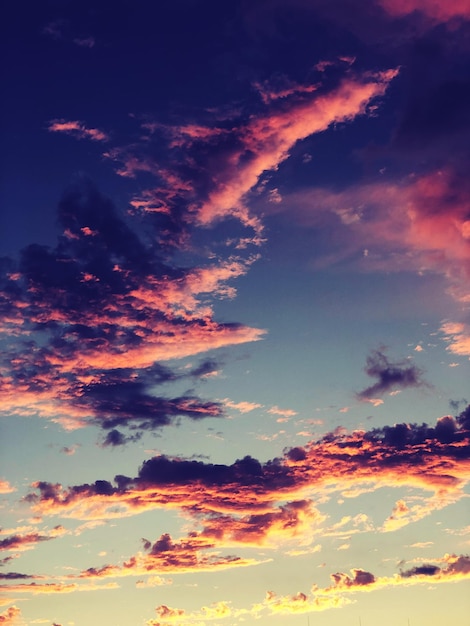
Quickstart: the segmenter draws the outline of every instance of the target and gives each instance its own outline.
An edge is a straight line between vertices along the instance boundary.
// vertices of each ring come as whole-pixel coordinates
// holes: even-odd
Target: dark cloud
[[[408,578],[416,576],[434,576],[442,570],[438,566],[432,565],[423,565],[421,566],[417,566],[410,569],[401,572],[401,577]]]
[[[376,383],[356,394],[360,400],[367,400],[390,391],[403,388],[430,386],[422,378],[423,371],[408,360],[391,362],[383,351],[377,349],[367,357],[365,371],[370,377],[378,379]]]
[[[141,433],[131,436],[125,436],[123,433],[116,429],[111,429],[106,435],[102,443],[103,447],[111,446],[112,447],[121,446],[127,443],[136,441],[141,437]]]
[[[12,535],[4,539],[0,540],[0,550],[13,550],[21,548],[24,546],[27,546],[38,543],[51,540],[54,537],[43,535],[36,533],[29,533],[22,535],[18,534]]]
[[[250,528],[261,536],[283,520],[300,520],[303,515],[309,515],[307,502],[292,502],[285,506],[281,502],[305,488],[322,490],[326,483],[349,480],[352,484],[370,481],[393,485],[406,479],[410,484],[432,490],[457,489],[466,479],[466,468],[470,459],[469,430],[464,422],[445,415],[435,425],[399,424],[362,432],[347,433],[336,431],[306,445],[285,451],[284,457],[262,463],[248,455],[230,465],[159,456],[144,461],[135,478],[117,475],[112,483],[105,480],[65,488],[61,485],[47,482],[35,482],[35,491],[26,496],[26,500],[43,513],[71,509],[78,505],[81,512],[87,500],[101,496],[101,509],[94,507],[92,515],[105,516],[109,506],[123,505],[129,512],[171,504],[181,507],[198,518],[202,517],[208,533],[220,534],[224,515],[229,515],[225,521],[229,533],[242,537],[253,535]],[[244,519],[230,520],[233,512],[245,513]]]
[[[211,375],[217,372],[220,368],[221,364],[214,359],[205,359],[199,363],[199,365],[190,371],[190,376],[197,378],[203,378]]]
[[[0,580],[15,580],[33,578],[37,578],[37,576],[26,574],[14,572],[8,572],[4,574],[0,573]]]
[[[13,412],[27,411],[30,403],[46,417],[56,418],[65,425],[73,423],[74,427],[94,424],[106,430],[104,445],[115,446],[137,439],[143,431],[178,423],[180,416],[195,420],[224,415],[220,403],[202,400],[190,393],[172,397],[156,393],[155,388],[183,379],[208,376],[218,365],[209,358],[191,371],[178,374],[162,364],[162,360],[195,354],[214,347],[244,341],[245,327],[235,324],[217,324],[212,320],[210,308],[199,310],[198,291],[212,291],[228,274],[218,277],[218,265],[207,268],[180,268],[171,263],[164,246],[130,227],[127,219],[89,181],[80,179],[60,200],[58,219],[62,233],[55,248],[33,244],[22,250],[18,265],[8,259],[1,259],[0,310],[7,322],[7,330],[19,338],[2,354],[7,406]],[[173,236],[168,229],[162,228],[161,238]],[[125,435],[118,429],[124,427],[134,431]]]

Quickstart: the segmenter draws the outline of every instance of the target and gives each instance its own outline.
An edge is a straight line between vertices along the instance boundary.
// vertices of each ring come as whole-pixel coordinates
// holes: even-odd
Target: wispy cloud
[[[305,225],[316,225],[326,214],[335,215],[338,221],[338,248],[327,258],[317,260],[318,264],[352,261],[363,271],[431,271],[445,276],[449,283],[449,291],[456,300],[466,302],[469,297],[470,263],[470,248],[468,238],[469,224],[467,210],[470,197],[470,191],[466,177],[451,167],[444,169],[407,177],[401,180],[381,180],[357,185],[338,191],[317,188],[292,194],[286,197],[285,205],[276,205],[277,212],[289,207],[289,214]]]
[[[62,119],[56,119],[49,122],[48,130],[52,132],[58,132],[68,134],[78,139],[89,139],[95,141],[104,142],[109,141],[109,136],[102,131],[96,128],[88,128],[83,122],[75,120],[69,121]]]

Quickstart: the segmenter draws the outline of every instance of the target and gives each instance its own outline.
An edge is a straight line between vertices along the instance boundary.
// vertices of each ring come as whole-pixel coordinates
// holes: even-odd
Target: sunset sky
[[[1,425],[0,502],[0,624],[66,626],[432,626],[468,624],[470,559],[470,0],[18,0],[2,4],[2,131],[0,242],[0,391]]]

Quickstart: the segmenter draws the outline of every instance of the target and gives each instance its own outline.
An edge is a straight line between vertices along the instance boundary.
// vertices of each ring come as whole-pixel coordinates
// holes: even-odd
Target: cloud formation
[[[331,575],[332,585],[322,588],[314,584],[309,593],[299,592],[295,594],[282,596],[270,591],[266,593],[265,599],[261,602],[253,604],[248,608],[234,608],[231,602],[220,601],[203,607],[198,611],[188,612],[181,609],[161,605],[156,607],[157,619],[147,620],[147,626],[168,626],[172,624],[191,624],[195,626],[203,626],[206,620],[217,619],[257,618],[279,615],[296,615],[342,607],[351,602],[350,596],[362,592],[371,592],[379,589],[428,583],[431,578],[434,583],[456,582],[470,579],[470,557],[466,555],[447,555],[442,559],[446,565],[441,567],[433,564],[415,567],[390,577],[379,577],[368,571],[358,568],[353,568],[350,574],[338,572]]]
[[[75,120],[69,121],[62,119],[56,119],[49,122],[48,130],[52,132],[59,132],[68,134],[78,139],[89,139],[93,141],[105,142],[109,140],[109,136],[102,131],[96,128],[88,128],[83,122]]]
[[[40,534],[36,532],[33,532],[21,534],[16,534],[9,536],[4,539],[0,539],[0,550],[15,550],[19,551],[31,549],[36,544],[41,542],[48,541],[61,535],[66,531],[62,526],[57,526],[46,534]]]
[[[409,487],[424,493],[409,506],[401,500],[379,530],[389,532],[420,519],[463,498],[463,488],[470,478],[470,456],[468,410],[455,418],[446,416],[439,419],[435,426],[404,424],[350,433],[343,431],[329,433],[318,441],[286,450],[283,457],[263,463],[249,456],[227,465],[160,456],[145,460],[135,478],[118,475],[113,483],[103,480],[66,488],[59,484],[40,482],[34,484],[35,490],[26,498],[36,513],[83,519],[100,519],[133,515],[156,509],[179,509],[194,522],[191,540],[194,544],[215,547],[264,545],[268,548],[291,542],[311,542],[314,538],[313,527],[324,533],[324,514],[311,503],[315,500],[328,501],[335,492],[349,499],[381,487]],[[356,530],[371,528],[368,520],[357,520]]]
[[[4,354],[0,370],[3,378],[2,409],[10,413],[26,415],[37,413],[71,429],[95,423],[107,431],[105,445],[115,445],[129,441],[140,432],[169,425],[182,416],[195,420],[223,415],[221,403],[202,400],[190,394],[173,397],[155,394],[154,389],[182,378],[163,365],[162,361],[194,355],[211,349],[261,339],[263,331],[237,324],[215,322],[210,304],[200,302],[205,293],[213,297],[233,297],[235,291],[226,282],[245,272],[253,260],[231,259],[201,267],[184,269],[167,264],[150,245],[143,242],[117,213],[112,204],[89,183],[82,182],[66,193],[59,207],[59,219],[64,233],[55,249],[34,245],[23,250],[18,266],[9,260],[4,261],[0,305],[4,314],[4,332],[16,334],[17,340]],[[119,433],[118,427],[138,428],[130,437]],[[202,377],[208,372],[195,369],[188,375]]]
[[[422,378],[423,372],[409,360],[391,362],[385,353],[381,350],[374,350],[367,358],[365,370],[366,374],[371,377],[377,379],[376,383],[366,388],[357,394],[358,399],[370,401],[378,395],[380,396],[387,392],[405,388],[429,386]]]

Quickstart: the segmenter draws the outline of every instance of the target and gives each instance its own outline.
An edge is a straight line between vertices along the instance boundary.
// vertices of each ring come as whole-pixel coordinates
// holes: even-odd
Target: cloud
[[[48,541],[59,536],[65,532],[65,529],[61,526],[57,526],[48,534],[40,534],[35,532],[24,534],[15,534],[0,540],[0,550],[29,550],[33,545],[41,542]]]
[[[371,401],[375,401],[374,396],[383,394],[398,388],[404,388],[429,386],[422,378],[422,371],[409,360],[401,361],[391,362],[383,351],[379,350],[374,350],[367,358],[365,370],[368,376],[377,379],[377,382],[358,393],[357,397],[362,400]]]
[[[233,545],[277,547],[286,542],[294,540],[298,543],[305,543],[305,539],[325,518],[313,505],[309,500],[299,500],[282,505],[276,510],[269,512],[236,517],[228,515],[214,514],[203,519],[203,528],[200,536],[216,539],[218,545]]]
[[[226,407],[235,409],[242,413],[247,413],[257,409],[263,407],[263,405],[258,403],[245,401],[238,402],[234,402],[226,398],[222,401]]]
[[[249,210],[250,193],[261,191],[263,186],[262,176],[267,172],[275,170],[285,160],[296,143],[339,122],[348,122],[368,112],[368,108],[375,99],[384,95],[390,82],[399,73],[395,69],[382,72],[347,75],[333,88],[315,84],[302,85],[285,80],[280,88],[258,83],[264,104],[258,111],[247,116],[241,116],[215,121],[211,119],[207,125],[200,123],[170,126],[146,121],[143,126],[151,133],[144,137],[142,142],[128,146],[115,147],[104,153],[106,157],[120,164],[117,173],[125,177],[134,177],[140,173],[148,173],[156,179],[156,186],[145,190],[131,201],[134,210],[160,217],[186,213],[188,221],[207,227],[223,219],[236,219],[243,225],[255,231],[255,237],[242,235],[231,240],[239,248],[262,243],[263,222]],[[169,147],[167,157],[172,167],[161,168],[155,155],[163,142]],[[277,202],[281,198],[278,192],[269,197]]]
[[[444,168],[419,174],[413,174],[402,179],[379,180],[349,187],[339,192],[320,188],[300,192],[287,196],[285,206],[289,208],[290,216],[296,218],[304,226],[314,226],[319,220],[334,219],[336,232],[336,249],[327,257],[315,261],[320,265],[343,262],[354,262],[359,269],[367,272],[382,271],[399,271],[432,272],[445,276],[450,285],[449,291],[456,300],[466,302],[469,298],[470,265],[469,224],[468,207],[470,199],[470,187],[465,173],[456,167],[448,165]],[[369,252],[363,255],[364,248]]]
[[[0,573],[0,580],[16,580],[34,578],[42,578],[39,576],[26,574],[15,572],[8,572],[6,573]]]
[[[463,356],[470,356],[470,325],[463,323],[444,322],[440,329],[445,336],[445,340],[448,344],[446,349],[451,353]]]
[[[411,568],[393,576],[379,577],[368,571],[358,568],[353,568],[350,574],[338,572],[331,575],[331,586],[321,588],[314,583],[309,593],[299,592],[292,595],[279,595],[272,591],[268,591],[264,600],[254,604],[247,608],[236,608],[229,602],[219,601],[208,607],[202,607],[200,611],[188,612],[182,609],[161,605],[156,607],[157,619],[147,620],[147,626],[168,626],[172,624],[193,624],[197,626],[203,626],[205,619],[231,619],[232,623],[237,618],[245,619],[249,617],[253,619],[278,615],[296,615],[342,607],[352,602],[349,596],[364,592],[371,592],[387,588],[428,583],[431,578],[434,583],[449,583],[470,579],[470,557],[466,555],[445,555],[443,567],[432,564]]]
[[[63,119],[56,119],[49,122],[48,130],[52,132],[62,132],[70,135],[78,139],[89,139],[94,141],[105,142],[109,140],[109,136],[102,131],[96,128],[88,128],[83,122],[75,120],[76,121],[67,121]]]
[[[244,202],[244,196],[253,189],[264,172],[275,169],[283,161],[288,158],[291,149],[298,141],[318,132],[326,130],[331,124],[342,121],[349,121],[366,112],[368,106],[373,99],[384,94],[390,81],[397,75],[396,69],[385,72],[344,79],[336,89],[326,94],[317,94],[313,97],[301,98],[288,106],[259,117],[253,117],[248,124],[238,129],[236,136],[236,148],[229,151],[225,157],[226,165],[221,164],[220,171],[214,178],[215,185],[204,202],[194,205],[201,224],[208,224],[223,217],[231,216],[239,218],[243,223],[257,227],[258,222],[249,216],[249,212]],[[292,93],[299,93],[298,89]]]
[[[23,250],[15,272],[12,262],[4,263],[3,284],[0,290],[0,305],[7,321],[5,332],[16,334],[17,339],[3,355],[1,370],[5,378],[1,394],[3,410],[15,414],[37,413],[73,430],[93,423],[106,430],[105,445],[118,445],[139,436],[139,432],[174,424],[181,416],[194,420],[223,416],[223,405],[188,394],[172,397],[155,394],[156,387],[190,376],[204,375],[209,359],[203,369],[179,375],[163,365],[162,361],[190,356],[212,349],[261,339],[264,331],[232,323],[216,323],[208,298],[234,297],[235,291],[227,282],[243,274],[254,261],[253,256],[245,260],[233,257],[201,267],[180,268],[162,260],[163,251],[145,243],[116,212],[112,204],[89,183],[82,181],[65,194],[59,206],[59,220],[64,232],[55,248],[32,245]],[[138,429],[129,435],[119,434],[121,427]]]
[[[444,416],[434,425],[399,424],[366,431],[335,431],[302,447],[287,449],[282,457],[263,463],[249,456],[228,465],[159,456],[144,461],[136,477],[116,476],[114,482],[100,480],[67,488],[58,483],[38,482],[33,485],[34,489],[26,498],[35,513],[42,515],[58,515],[81,519],[103,519],[135,515],[149,510],[162,509],[180,510],[193,524],[192,541],[209,543],[214,547],[261,544],[267,547],[275,547],[286,542],[312,542],[315,538],[311,524],[323,532],[324,515],[320,508],[312,508],[311,501],[328,502],[335,492],[343,498],[352,498],[383,487],[411,488],[423,492],[410,507],[403,498],[378,530],[384,532],[393,531],[460,500],[464,495],[463,489],[470,475],[469,419],[466,410],[456,418]],[[355,532],[370,530],[370,523],[361,519],[351,523]]]
[[[14,487],[10,485],[9,481],[2,479],[0,479],[0,494],[7,494],[16,491]]]
[[[33,582],[28,584],[0,585],[0,590],[16,594],[18,593],[22,594],[23,593],[37,595],[48,594],[65,594],[84,591],[89,591],[109,589],[114,589],[118,588],[117,583],[111,582],[99,584],[92,582],[79,584],[73,583],[68,584],[60,582],[44,583],[37,583]]]
[[[288,418],[297,415],[297,412],[291,409],[282,409],[277,406],[273,406],[267,411],[268,413],[273,415],[277,415]]]
[[[12,625],[16,623],[18,618],[21,616],[21,610],[16,606],[11,606],[5,611],[0,614],[0,624],[8,625]]]
[[[468,0],[377,0],[379,5],[392,16],[397,17],[407,16],[417,11],[436,22],[446,22],[455,18],[470,19],[470,5]]]
[[[194,533],[185,538],[175,541],[168,533],[164,533],[158,540],[153,543],[146,540],[144,542],[145,553],[140,552],[123,562],[122,566],[116,565],[107,565],[97,568],[92,567],[80,573],[79,578],[83,579],[108,578],[135,576],[148,576],[156,572],[161,573],[176,574],[193,573],[203,571],[223,570],[235,567],[244,567],[256,565],[261,562],[251,558],[243,558],[233,555],[220,555],[219,551],[213,549],[217,546],[213,541],[201,535]]]

